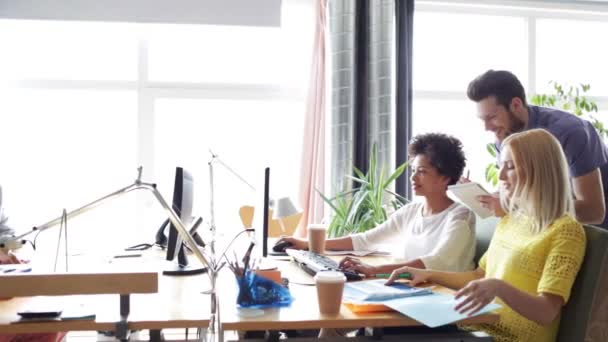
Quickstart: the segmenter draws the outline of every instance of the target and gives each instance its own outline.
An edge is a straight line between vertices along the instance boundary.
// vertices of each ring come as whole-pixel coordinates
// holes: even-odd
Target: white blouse
[[[458,203],[454,203],[440,213],[428,216],[422,216],[423,202],[412,202],[399,209],[389,217],[387,221],[367,232],[351,235],[354,250],[376,250],[379,244],[388,242],[392,245],[400,244],[404,247],[394,256],[406,262],[421,259],[427,269],[458,272],[474,269],[475,241],[475,215],[466,207]]]

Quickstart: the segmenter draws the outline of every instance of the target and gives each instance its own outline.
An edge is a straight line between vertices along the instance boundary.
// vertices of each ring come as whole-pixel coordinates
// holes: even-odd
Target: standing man
[[[576,219],[581,223],[597,225],[608,229],[608,221],[606,213],[606,204],[608,192],[608,149],[591,123],[574,115],[560,110],[536,106],[527,104],[524,88],[515,75],[508,71],[489,70],[470,82],[467,93],[468,98],[477,103],[478,117],[484,122],[485,130],[493,132],[496,138],[496,146],[499,153],[502,141],[510,134],[534,128],[542,128],[553,134],[559,141],[567,158],[575,201]],[[480,200],[484,206],[492,209],[497,216],[504,216],[498,197],[482,196]]]

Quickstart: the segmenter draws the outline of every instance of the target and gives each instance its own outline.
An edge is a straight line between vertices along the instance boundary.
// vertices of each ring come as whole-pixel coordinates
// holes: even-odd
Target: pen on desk
[[[131,258],[140,257],[143,255],[141,254],[121,254],[119,255],[114,255],[114,258]]]
[[[397,279],[410,279],[412,278],[410,273],[406,272],[404,273],[402,273],[397,276]],[[374,276],[377,278],[390,278],[391,274],[375,274]]]

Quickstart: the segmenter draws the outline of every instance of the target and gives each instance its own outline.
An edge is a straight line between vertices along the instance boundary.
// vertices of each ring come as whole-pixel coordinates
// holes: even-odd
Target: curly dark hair
[[[469,99],[475,102],[479,102],[490,96],[495,96],[497,104],[501,105],[508,109],[513,98],[519,97],[526,107],[526,94],[523,86],[516,76],[512,72],[501,70],[488,70],[469,83],[467,91],[467,95]]]
[[[408,147],[408,153],[411,159],[417,155],[425,155],[429,160],[430,164],[438,170],[439,174],[449,177],[450,181],[449,185],[455,184],[461,178],[466,162],[466,158],[464,154],[461,141],[455,137],[441,133],[426,133],[414,137],[411,141]]]

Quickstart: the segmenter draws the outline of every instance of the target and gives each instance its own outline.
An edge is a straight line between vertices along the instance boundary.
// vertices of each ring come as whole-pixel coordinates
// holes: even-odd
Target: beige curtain
[[[309,223],[320,223],[323,216],[323,201],[315,189],[324,191],[325,145],[325,105],[326,101],[325,88],[325,40],[326,18],[326,0],[317,0],[315,11],[315,33],[308,98],[305,116],[303,149],[302,150],[302,163],[300,181],[299,201],[304,213],[294,236],[306,237],[306,228]]]

